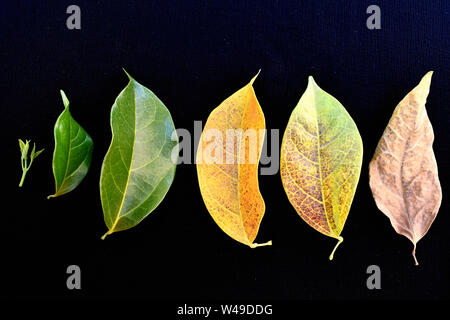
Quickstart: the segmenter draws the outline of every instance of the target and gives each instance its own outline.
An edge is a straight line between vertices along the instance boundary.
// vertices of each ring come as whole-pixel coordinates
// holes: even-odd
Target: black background
[[[449,299],[449,218],[446,197],[449,165],[450,5],[447,1],[129,1],[14,1],[2,2],[0,13],[0,93],[2,144],[1,277],[0,295],[5,298],[141,298],[181,301],[242,299],[251,300],[418,299]],[[279,175],[260,176],[259,184],[267,208],[256,242],[274,241],[272,247],[251,249],[229,238],[217,227],[204,206],[198,186],[195,165],[179,165],[173,184],[165,199],[156,210],[134,229],[110,235],[104,242],[99,238],[107,231],[103,219],[98,186],[101,164],[110,142],[109,113],[115,98],[128,82],[122,66],[138,81],[152,90],[170,109],[176,127],[193,131],[193,120],[205,121],[214,107],[245,84],[262,68],[254,87],[265,115],[267,128],[284,130],[290,114],[306,87],[308,75],[313,75],[319,85],[342,102],[358,126],[364,143],[364,159],[359,186],[343,233],[345,240],[330,263],[328,257],[336,241],[324,236],[307,225],[295,212],[284,193]],[[395,233],[388,219],[376,207],[368,186],[368,163],[395,106],[430,69],[435,71],[426,108],[435,131],[435,150],[444,197],[440,211],[428,234],[418,244],[417,255],[421,266],[414,266],[409,240]],[[95,148],[91,170],[81,185],[73,192],[60,198],[46,200],[54,186],[51,165],[54,121],[63,109],[58,89],[64,89],[70,100],[72,114],[95,140]],[[31,139],[47,150],[35,161],[22,190],[17,187],[21,175],[18,138]],[[66,288],[66,267],[72,264],[80,265],[82,272],[82,291],[71,291]],[[370,291],[366,286],[366,268],[373,263],[381,267],[383,289]],[[382,30],[368,30],[366,8],[372,4],[381,6]],[[73,3],[81,7],[81,30],[68,30],[66,8]]]

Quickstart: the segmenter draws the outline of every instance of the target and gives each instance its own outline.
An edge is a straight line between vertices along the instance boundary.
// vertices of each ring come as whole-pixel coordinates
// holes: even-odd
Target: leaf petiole
[[[418,261],[416,257],[416,244],[414,241],[413,245],[414,245],[412,253],[413,259],[414,257],[415,265],[417,266],[419,265]]]
[[[251,248],[255,248],[265,246],[270,246],[272,245],[272,241],[268,241],[268,242],[260,244],[256,243],[253,243],[249,245]]]
[[[329,255],[329,260],[333,260],[334,256],[334,254],[339,245],[343,242],[344,238],[343,240],[343,237],[340,236],[337,238],[338,242],[334,248],[330,256]]]
[[[28,170],[24,169],[26,170],[23,169],[23,171],[21,179],[19,185],[19,187],[22,187],[23,185],[24,179],[25,181],[26,174]]]

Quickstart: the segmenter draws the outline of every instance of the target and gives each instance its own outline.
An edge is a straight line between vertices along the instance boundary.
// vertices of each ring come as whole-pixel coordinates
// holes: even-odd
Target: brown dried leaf
[[[406,237],[412,241],[414,248],[412,253],[417,266],[418,264],[415,254],[416,244],[427,232],[435,218],[441,203],[442,193],[438,176],[437,164],[432,147],[434,135],[425,107],[431,81],[432,72],[428,72],[423,78],[417,87],[412,90],[397,106],[377,146],[374,156],[369,165],[370,185],[374,198],[379,209],[390,218],[391,223],[396,232]]]

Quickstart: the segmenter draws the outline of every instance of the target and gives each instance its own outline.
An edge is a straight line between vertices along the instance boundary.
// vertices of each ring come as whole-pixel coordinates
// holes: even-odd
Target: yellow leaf
[[[199,185],[204,202],[213,219],[224,232],[234,239],[253,248],[265,245],[271,245],[271,241],[264,244],[257,244],[253,243],[257,235],[260,223],[265,211],[265,205],[259,190],[258,179],[258,165],[265,133],[265,119],[252,85],[257,75],[247,85],[232,95],[211,112],[205,125],[198,147],[196,159]]]
[[[360,174],[363,150],[361,137],[353,120],[339,101],[318,87],[313,78],[309,77],[308,87],[293,111],[284,134],[281,148],[280,171],[284,188],[291,203],[301,218],[318,231],[339,241],[330,256],[331,261],[337,246],[344,240],[340,235],[349,212]]]

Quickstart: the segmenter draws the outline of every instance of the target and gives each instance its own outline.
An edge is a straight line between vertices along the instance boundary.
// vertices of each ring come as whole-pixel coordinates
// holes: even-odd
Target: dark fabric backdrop
[[[240,299],[293,300],[368,299],[449,299],[449,208],[446,196],[449,178],[450,44],[450,3],[446,1],[178,1],[78,1],[3,1],[0,11],[0,90],[3,186],[0,224],[2,241],[0,295],[5,298],[141,298],[183,301]],[[313,75],[319,85],[342,102],[358,126],[364,143],[364,159],[359,186],[343,233],[345,240],[331,263],[327,258],[336,242],[312,229],[296,214],[284,193],[279,175],[260,176],[259,184],[267,209],[256,242],[273,240],[273,246],[253,250],[229,238],[215,224],[202,202],[194,165],[180,165],[171,189],[160,206],[137,227],[99,240],[105,231],[98,187],[101,164],[110,142],[109,113],[115,98],[128,82],[122,67],[158,95],[171,111],[176,127],[193,130],[193,120],[206,120],[211,110],[262,70],[254,86],[266,118],[267,129],[278,128],[283,132],[290,114],[307,86],[307,76]],[[380,137],[396,105],[430,69],[435,71],[426,107],[436,135],[434,146],[444,195],[440,211],[428,234],[418,244],[417,255],[421,266],[414,266],[411,254],[412,244],[393,230],[388,219],[376,207],[368,185],[368,165]],[[71,101],[72,114],[96,141],[92,166],[85,180],[75,191],[60,198],[47,200],[54,188],[51,167],[54,122],[63,109],[58,90],[63,88]],[[21,173],[17,138],[30,138],[46,150],[35,162],[22,189],[17,188]],[[82,291],[69,291],[66,287],[66,267],[72,264],[80,265],[82,272]],[[366,268],[373,263],[381,267],[383,289],[370,291],[366,286]],[[382,30],[368,30],[366,9],[371,3],[381,6]],[[68,30],[66,8],[73,3],[81,7],[81,30]]]

